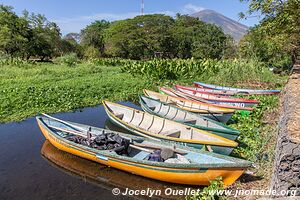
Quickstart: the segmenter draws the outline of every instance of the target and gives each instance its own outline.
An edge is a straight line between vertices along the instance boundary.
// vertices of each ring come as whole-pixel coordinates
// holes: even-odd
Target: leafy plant
[[[76,53],[69,53],[71,54],[67,54],[63,56],[59,57],[55,59],[54,60],[53,62],[57,64],[64,65],[64,64],[70,67],[71,67],[75,66],[78,62],[79,61],[77,56]]]
[[[224,190],[224,184],[222,180],[222,177],[217,177],[215,180],[211,181],[209,186],[203,188],[202,191],[194,195],[187,196],[186,199],[187,200],[225,200],[228,198],[223,194],[218,194],[217,191],[221,191]]]

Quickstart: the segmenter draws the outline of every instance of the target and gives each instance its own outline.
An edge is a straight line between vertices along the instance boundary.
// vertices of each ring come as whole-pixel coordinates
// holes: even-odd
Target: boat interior
[[[164,136],[170,137],[190,140],[211,141],[222,141],[221,139],[215,138],[216,136],[200,130],[178,123],[171,121],[167,119],[156,116],[142,111],[119,105],[114,103],[110,103],[106,102],[105,104],[110,111],[115,116],[127,124],[131,126],[135,127],[148,133]]]
[[[211,155],[207,153],[196,152],[192,151],[179,149],[175,149],[174,146],[170,146],[162,145],[148,141],[143,140],[143,141],[133,139],[132,138],[121,135],[119,135],[125,139],[130,140],[130,144],[127,150],[128,154],[122,156],[129,157],[136,160],[145,160],[157,162],[173,163],[180,164],[187,164],[191,163],[198,164],[208,164],[231,163],[235,163],[232,161]],[[92,139],[101,134],[113,131],[91,127],[83,125],[81,128],[86,130],[85,132],[67,124],[51,119],[43,117],[38,119],[49,128],[51,132],[63,138],[69,140],[67,139],[74,136],[74,134],[78,135],[79,134],[82,138],[86,138],[86,132],[90,131],[92,135]],[[160,161],[156,160],[151,160],[154,154],[157,154],[156,150],[160,150],[160,155],[164,159]],[[114,150],[103,150],[106,151],[114,152]],[[78,127],[77,123],[75,126]],[[81,144],[86,145],[87,144]]]
[[[140,97],[144,104],[146,104],[149,109],[156,114],[162,117],[164,117],[168,119],[182,122],[190,124],[197,125],[210,128],[215,128],[221,130],[226,130],[226,128],[206,118],[204,118],[192,113],[175,107],[167,104],[165,104],[144,96]]]

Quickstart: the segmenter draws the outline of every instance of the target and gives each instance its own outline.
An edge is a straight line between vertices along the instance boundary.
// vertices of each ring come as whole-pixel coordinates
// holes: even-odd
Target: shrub
[[[224,190],[224,184],[222,180],[222,177],[217,177],[215,180],[211,181],[210,180],[210,185],[206,187],[204,187],[202,191],[194,195],[187,196],[186,199],[189,200],[224,200],[228,199],[224,194],[222,195],[217,193],[217,191],[221,191]]]
[[[86,47],[84,50],[84,58],[89,59],[94,59],[99,58],[100,54],[100,51],[96,48],[92,46],[88,46],[90,47]]]
[[[78,58],[76,53],[69,53],[71,54],[67,54],[63,56],[59,57],[55,59],[54,60],[53,62],[57,64],[64,65],[64,64],[70,67],[76,66],[76,65],[78,62]]]

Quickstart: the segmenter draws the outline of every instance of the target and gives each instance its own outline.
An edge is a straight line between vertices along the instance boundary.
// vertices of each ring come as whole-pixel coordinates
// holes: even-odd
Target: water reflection
[[[183,186],[176,186],[172,184],[165,183],[145,178],[102,165],[76,156],[62,151],[56,148],[49,142],[46,140],[41,149],[41,153],[46,160],[48,160],[51,165],[60,170],[72,176],[78,177],[84,181],[89,182],[98,186],[105,189],[110,190],[117,187],[124,192],[126,188],[133,190],[143,190],[149,188],[153,190],[163,190],[169,187],[181,189],[186,188]],[[160,199],[162,198],[167,199],[174,199],[174,196],[167,196],[163,194],[162,196],[157,196],[153,198]],[[143,196],[139,196],[139,198],[148,198]]]

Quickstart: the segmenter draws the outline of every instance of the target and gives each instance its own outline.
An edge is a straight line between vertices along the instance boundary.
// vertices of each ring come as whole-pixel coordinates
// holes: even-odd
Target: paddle
[[[81,128],[83,127],[77,126],[75,125],[59,119],[57,118],[55,118],[44,113],[41,114],[44,115],[46,117],[62,123],[67,125],[73,128],[81,130],[83,132],[87,132],[88,130]],[[131,138],[129,138],[125,136],[121,136],[121,137],[130,141],[131,141]]]
[[[69,130],[53,126],[49,125],[48,126],[48,127],[61,131],[71,134],[75,135],[88,139],[88,136],[84,135],[82,132]],[[154,152],[148,149],[137,146],[133,144],[128,145],[133,148],[147,152],[151,153]],[[94,137],[91,137],[90,140],[91,140],[95,139],[95,135]]]

